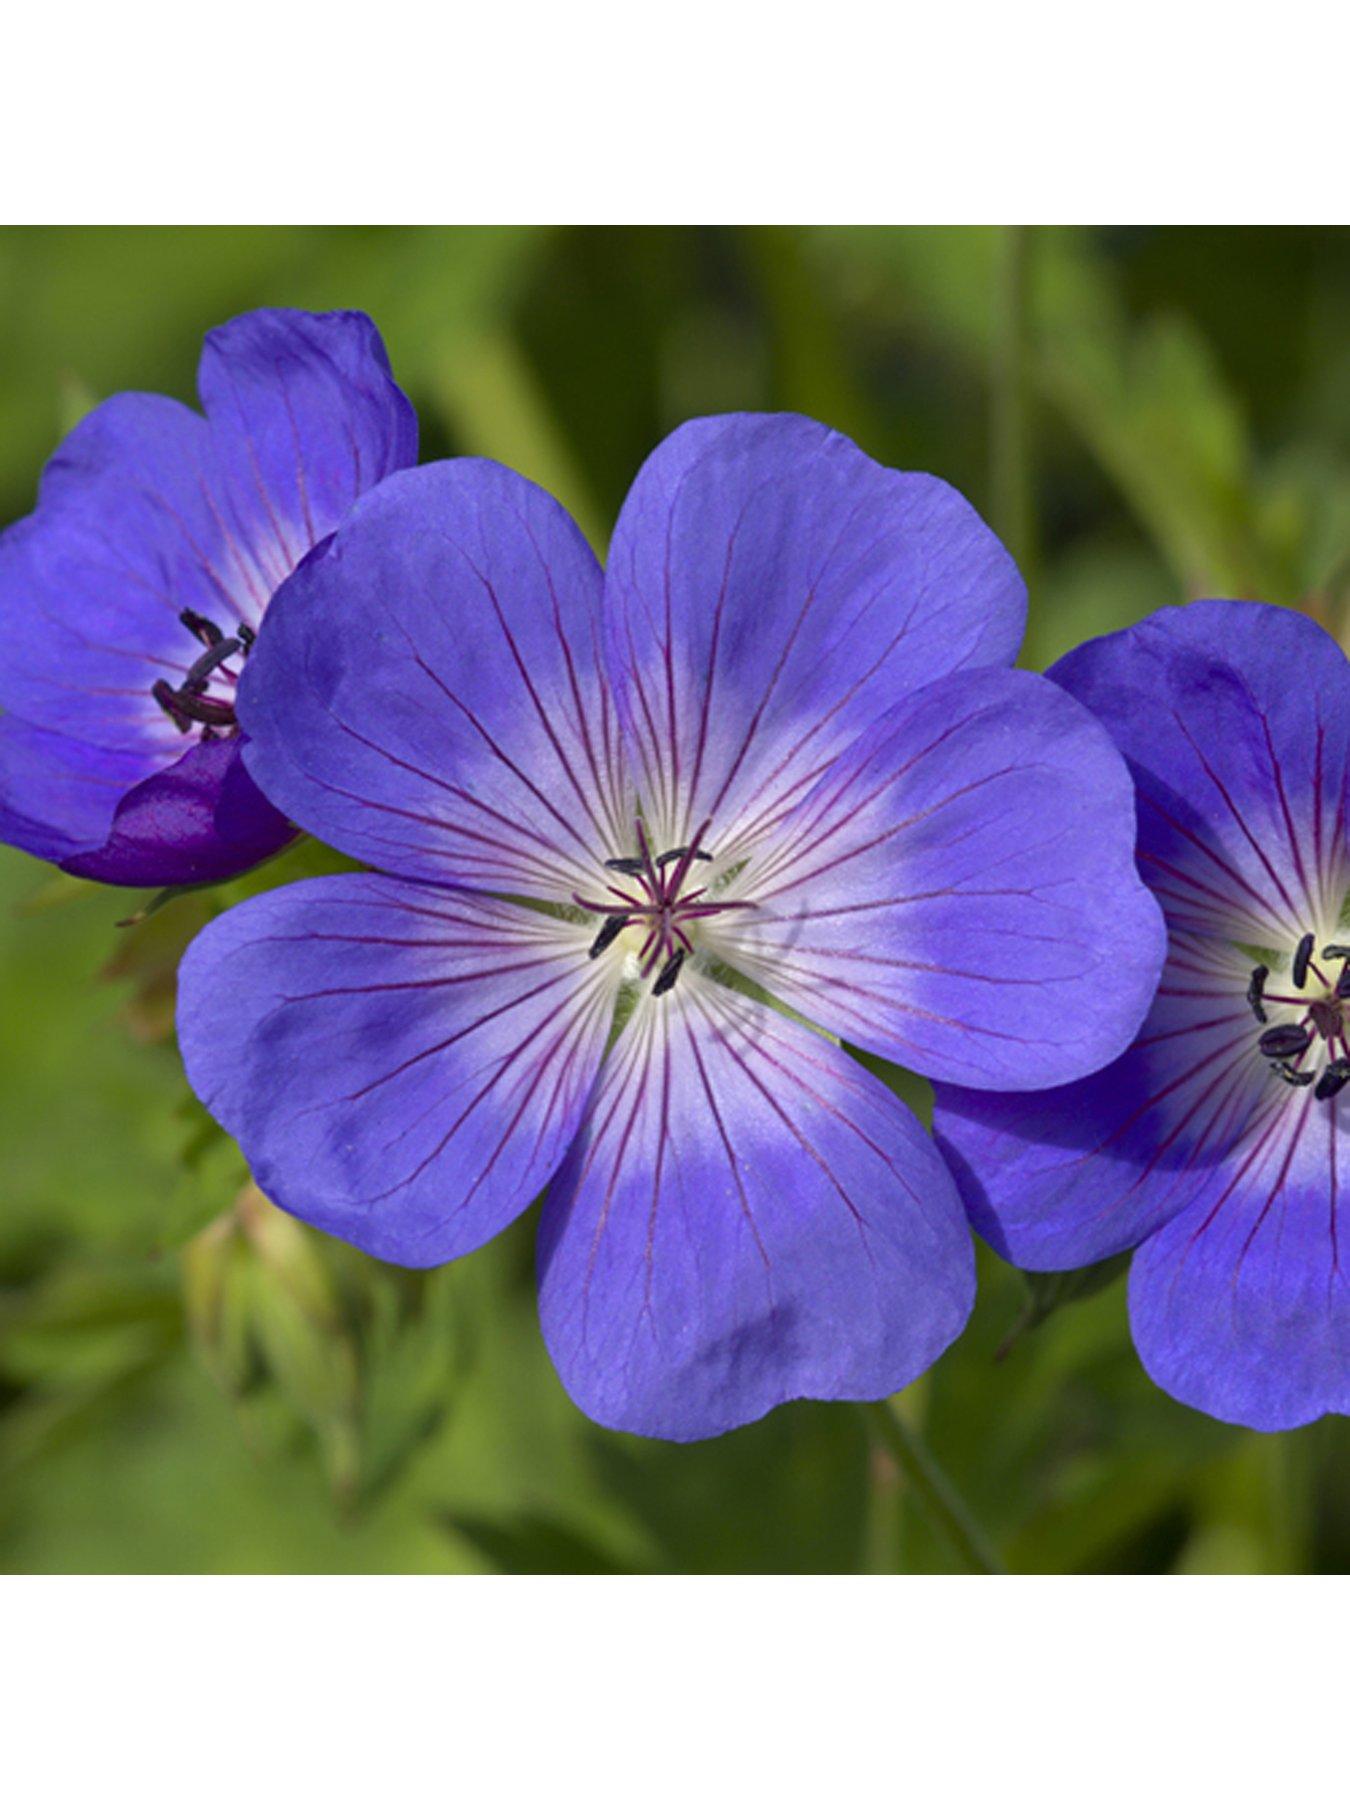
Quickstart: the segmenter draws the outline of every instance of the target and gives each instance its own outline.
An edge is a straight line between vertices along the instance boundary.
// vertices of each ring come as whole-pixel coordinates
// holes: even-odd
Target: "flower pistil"
[[[572,899],[587,911],[605,916],[588,953],[593,960],[611,946],[630,926],[642,929],[644,934],[636,951],[640,977],[644,981],[659,969],[652,991],[655,997],[671,991],[686,960],[696,949],[690,929],[697,920],[751,907],[754,902],[710,899],[708,884],[688,888],[684,885],[695,862],[712,862],[716,858],[702,846],[712,822],[705,819],[688,845],[675,846],[654,856],[642,819],[634,821],[639,854],[605,859],[603,867],[628,878],[628,886],[605,883],[610,902],[592,901],[575,892]]]

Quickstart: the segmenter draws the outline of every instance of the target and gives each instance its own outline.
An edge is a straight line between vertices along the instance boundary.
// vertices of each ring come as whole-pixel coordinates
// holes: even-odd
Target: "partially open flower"
[[[417,457],[416,417],[392,378],[380,336],[364,314],[267,310],[250,313],[207,335],[198,378],[205,417],[164,396],[130,393],[105,401],[66,438],[45,470],[38,509],[0,538],[0,707],[0,838],[80,876],[126,886],[165,886],[225,879],[271,855],[293,835],[293,826],[256,789],[241,763],[236,694],[274,592],[312,547],[335,528],[358,496]]]

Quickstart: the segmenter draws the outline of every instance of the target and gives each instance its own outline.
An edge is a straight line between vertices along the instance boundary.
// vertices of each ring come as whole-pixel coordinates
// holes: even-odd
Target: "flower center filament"
[[[1265,963],[1255,965],[1246,992],[1246,1000],[1262,1030],[1256,1046],[1276,1076],[1294,1088],[1313,1086],[1316,1100],[1332,1100],[1350,1081],[1350,944],[1327,943],[1317,952],[1315,934],[1308,932],[1299,940],[1290,965],[1289,980],[1295,992],[1271,992],[1267,986],[1271,971]]]
[[[236,626],[235,635],[227,637],[212,620],[187,608],[179,616],[181,622],[204,647],[177,688],[161,677],[152,684],[152,696],[182,734],[202,726],[202,742],[233,733],[239,728],[234,706],[234,690],[238,675],[226,665],[235,657],[246,658],[255,640],[255,632],[247,625]]]
[[[723,901],[710,898],[707,885],[688,885],[695,864],[715,859],[702,845],[712,822],[705,820],[689,843],[653,854],[643,823],[634,823],[638,854],[605,859],[603,867],[623,878],[622,883],[605,882],[606,901],[593,901],[574,893],[573,900],[589,912],[603,916],[603,922],[588,951],[592,960],[605,952],[631,926],[644,931],[636,953],[641,980],[656,974],[652,995],[666,994],[674,987],[685,961],[695,950],[692,928],[698,920],[753,905],[746,901]]]

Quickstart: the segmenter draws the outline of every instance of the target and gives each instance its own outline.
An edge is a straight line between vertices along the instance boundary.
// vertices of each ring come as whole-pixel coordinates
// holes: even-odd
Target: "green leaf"
[[[483,1515],[455,1512],[443,1515],[441,1525],[466,1540],[500,1573],[545,1575],[615,1575],[656,1572],[632,1568],[613,1556],[607,1549],[584,1532],[543,1516],[529,1515],[506,1521]]]

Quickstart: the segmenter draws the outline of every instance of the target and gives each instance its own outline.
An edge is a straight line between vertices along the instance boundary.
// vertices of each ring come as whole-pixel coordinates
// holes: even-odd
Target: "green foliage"
[[[207,1371],[238,1412],[241,1431],[260,1454],[278,1454],[301,1433],[316,1449],[334,1501],[347,1514],[369,1504],[448,1415],[459,1384],[468,1341],[465,1309],[456,1304],[453,1278],[447,1271],[413,1272],[386,1267],[318,1235],[281,1213],[249,1182],[231,1209],[199,1232],[182,1251],[183,1303],[189,1337]]]
[[[1265,231],[721,230],[236,230],[0,231],[0,519],[26,512],[55,439],[102,396],[130,386],[190,396],[201,332],[253,304],[365,307],[377,318],[423,422],[424,455],[497,455],[559,493],[600,548],[633,470],[662,433],[695,411],[785,407],[829,419],[887,462],[933,470],[962,487],[1019,549],[1033,588],[1027,660],[1041,666],[1077,642],[1198,592],[1262,595],[1343,622],[1350,584],[1350,234]],[[13,1570],[935,1571],[964,1566],[917,1490],[872,1435],[865,1409],[801,1404],[719,1442],[682,1448],[605,1434],[576,1413],[537,1337],[530,1218],[466,1262],[424,1274],[385,1268],[287,1219],[252,1189],[239,1152],[187,1093],[172,1045],[173,974],[185,943],[218,909],[273,884],[350,865],[304,840],[240,883],[165,897],[100,891],[0,851],[0,1566]],[[1259,1438],[1186,1411],[1152,1388],[1132,1351],[1118,1266],[1028,1281],[982,1249],[980,1300],[968,1334],[900,1404],[1000,1556],[1015,1571],[1350,1569],[1350,1426],[1331,1419],[1292,1437]],[[926,1085],[860,1057],[923,1113]]]

